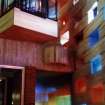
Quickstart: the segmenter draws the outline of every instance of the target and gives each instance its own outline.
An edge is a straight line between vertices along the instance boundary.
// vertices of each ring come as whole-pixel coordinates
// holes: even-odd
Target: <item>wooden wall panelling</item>
[[[105,40],[105,21],[104,17],[105,11],[104,11],[105,0],[99,0],[99,4],[98,8],[99,12],[98,16],[95,18],[93,22],[89,24],[85,22],[88,20],[85,20],[87,16],[86,12],[91,6],[94,1],[97,1],[95,0],[87,0],[87,4],[83,10],[83,14],[84,16],[82,20],[77,23],[80,25],[84,18],[84,28],[82,26],[81,30],[83,28],[84,30],[83,29],[83,34],[84,38],[83,39],[80,43],[78,47],[78,56],[81,58],[83,58],[83,61],[79,67],[79,64],[77,64],[78,66],[76,73],[75,71],[73,78],[74,76],[74,82],[79,78],[83,76],[87,76],[88,80],[87,85],[87,93],[82,95],[85,96],[83,97],[87,96],[87,104],[92,105],[104,105],[105,101],[105,100],[101,102],[93,103],[91,101],[90,94],[90,90],[89,90],[92,85],[97,85],[95,84],[101,83],[105,86],[104,84],[105,82],[105,72],[104,74],[105,70],[105,50],[104,52],[105,46],[104,44]],[[98,72],[95,74],[91,74],[91,67],[90,63],[91,59],[97,55],[98,54],[100,54],[102,57],[102,70]],[[89,48],[88,44],[88,40],[89,34],[97,28],[98,26],[99,28],[100,37],[99,42],[98,42],[91,48]],[[82,99],[84,98],[80,98],[81,96],[81,94],[78,95],[74,94],[76,95],[75,97],[76,101],[75,99],[77,105],[79,104],[84,103],[84,102],[85,101],[81,100]],[[105,98],[105,87],[104,88],[104,100]],[[81,101],[81,103],[80,103],[80,99]],[[104,4],[102,4],[103,2]]]
[[[57,63],[61,62],[61,64],[67,64],[68,66],[69,63],[67,55],[68,55],[68,48],[62,47],[63,46],[58,46],[56,50],[56,61]]]
[[[90,65],[88,63],[87,65],[83,65],[83,67],[80,67],[74,74],[74,78],[78,78],[84,76],[88,76],[90,71],[89,72],[90,68]]]
[[[89,51],[88,44],[88,39],[87,35],[88,37],[90,32],[87,33],[83,35],[85,36],[83,41],[80,43],[78,47],[79,47],[78,54],[80,54],[86,52],[88,49]],[[104,31],[105,26],[105,22],[103,20],[102,24],[99,24],[99,28],[100,40],[104,38],[103,37],[105,36],[105,29]],[[97,27],[98,27],[98,26],[97,25]],[[96,28],[96,27],[95,26],[95,28]]]
[[[0,64],[3,64],[4,60],[3,57],[4,59],[4,49],[3,48],[4,44],[4,40],[2,38],[0,41]]]
[[[105,39],[105,37],[101,38],[97,44],[92,47],[94,48],[88,48],[88,39],[87,39],[83,41],[82,40],[81,47],[79,45],[78,55],[81,56],[79,55],[84,54],[84,56],[86,56],[90,54],[96,53],[95,51],[98,51],[100,53],[104,51],[103,47],[104,49],[104,44],[103,43]],[[94,50],[94,53],[93,51]],[[90,55],[90,56],[91,56],[92,55]]]
[[[86,27],[87,23],[87,16],[84,16],[82,19],[82,20],[76,22],[74,26],[74,30],[71,30],[71,33],[74,35],[76,35],[80,32]]]
[[[83,16],[86,15],[86,14],[90,8],[91,8],[95,1],[96,3],[97,0],[93,0],[89,1],[91,0],[86,0],[86,4],[83,10]],[[105,1],[103,0],[98,0],[98,9],[99,13],[103,7],[105,3]]]
[[[99,9],[101,10],[105,5],[105,0],[99,0]]]
[[[12,65],[21,66],[32,66],[42,70],[53,71],[66,72],[70,72],[71,70],[70,65],[63,66],[55,65],[47,65],[43,63],[43,58],[42,54],[43,52],[42,45],[40,44],[28,42],[24,42],[12,40],[4,39],[0,39],[0,64]],[[66,62],[65,60],[65,56],[63,60]]]
[[[86,9],[87,7],[90,7],[88,6],[86,7],[85,5],[85,8],[82,9],[85,10],[85,11],[82,12],[83,15],[81,20],[77,22],[74,28],[75,28],[74,32],[72,32],[74,35],[76,34],[85,28],[86,31],[89,27],[90,29],[94,29],[94,28],[90,28],[91,25],[92,24],[94,23],[94,25],[91,26],[95,26],[95,27],[98,26],[96,25],[96,21],[91,23],[91,24],[87,25],[88,24],[88,16],[87,16],[87,11],[88,11],[88,9]],[[103,9],[101,9],[99,10],[99,16],[97,16],[95,20],[97,20],[98,19],[98,21],[100,20],[101,22],[100,15],[102,17],[102,20],[103,20],[103,15],[102,14],[103,14]],[[92,5],[94,3],[93,0],[92,0],[92,3],[90,3],[90,1],[89,0],[87,0],[87,2],[89,1],[89,3],[86,3],[87,6],[89,4],[90,5],[91,4]],[[85,28],[86,26],[87,28]],[[100,4],[100,1],[99,1]],[[100,22],[97,22],[100,23]],[[87,34],[85,35],[86,36]],[[86,10],[85,9],[86,9]],[[102,15],[102,16],[101,15]]]
[[[86,15],[86,14],[90,8],[91,8],[93,4],[96,0],[93,0],[89,1],[91,0],[86,0],[86,4],[83,10],[83,14]]]
[[[97,14],[97,16],[93,21],[92,23],[88,24],[86,28],[84,30],[84,38],[86,38],[89,34],[91,32],[98,27],[104,22],[103,16],[103,12],[102,10],[99,14],[98,16]]]
[[[74,32],[71,32],[75,35],[86,27],[87,27],[88,21],[88,17],[87,13],[88,11],[96,0],[90,0],[92,1],[86,0],[84,5],[85,5],[82,12],[82,19],[76,23],[77,24],[73,27],[75,28]],[[103,2],[101,0],[97,1],[99,2],[99,7],[98,5],[99,14],[102,10],[103,6],[101,5],[100,7],[100,2]],[[80,6],[80,5],[79,4],[79,6]],[[77,11],[77,10],[76,9],[76,11]],[[99,15],[99,17],[100,17],[100,16]],[[90,27],[90,26],[89,25],[89,27]]]
[[[79,43],[78,48],[79,49],[78,52],[78,56],[79,56],[85,52],[86,50],[87,52],[87,39],[85,39]]]
[[[86,1],[82,0],[80,0],[75,6],[71,7],[70,12],[71,16],[74,20],[72,21],[75,21],[75,25],[73,26],[74,28],[75,29],[71,30],[71,33],[74,35],[78,34],[81,30],[83,30],[87,23],[87,15],[85,14],[84,16],[83,11],[86,4]],[[74,11],[75,11],[75,12],[74,13]],[[82,19],[81,20],[81,18],[82,18]]]
[[[104,52],[105,50],[104,49],[105,45],[104,44],[105,38],[101,40],[100,40],[99,44],[98,42],[96,46],[88,50],[84,55],[86,61],[90,61],[88,60],[90,59],[96,55],[96,54],[100,54]]]
[[[6,16],[0,17],[0,33],[11,27],[13,24],[13,19],[14,21],[13,17],[14,19],[13,12],[15,11],[12,10],[5,15]]]
[[[53,45],[47,44],[49,45],[44,46],[42,53],[43,53],[43,60],[45,64],[50,64],[54,65],[55,64],[65,65],[69,65],[68,56],[68,48],[60,45],[58,44],[53,44],[55,45],[51,44]]]
[[[24,94],[25,92],[24,97],[24,105],[35,105],[35,92],[36,78],[36,69],[31,67],[26,67],[25,70],[25,83]]]

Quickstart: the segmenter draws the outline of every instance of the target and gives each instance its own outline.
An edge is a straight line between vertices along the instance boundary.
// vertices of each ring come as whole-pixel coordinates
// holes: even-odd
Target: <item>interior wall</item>
[[[105,47],[104,43],[105,39],[105,19],[104,17],[105,13],[104,8],[105,10],[105,1],[103,0],[91,0],[91,2],[88,0],[87,1],[85,7],[82,9],[83,11],[84,16],[82,18],[78,23],[78,25],[82,28],[77,27],[77,28],[82,31],[83,38],[78,44],[77,51],[78,57],[78,61],[76,65],[76,70],[73,77],[73,82],[74,92],[73,90],[74,96],[74,105],[100,105],[105,104],[105,66]],[[91,18],[92,17],[87,15],[89,14],[85,14],[92,6],[96,1],[98,2],[98,6],[96,7],[98,11],[98,13],[96,17],[90,22],[92,23],[88,23],[89,18]],[[100,37],[98,38],[97,39],[97,34]],[[82,5],[78,4],[79,7],[82,7],[80,6]],[[78,30],[76,31],[78,34]]]
[[[31,66],[35,67],[39,69],[50,71],[57,71],[66,72],[70,72],[71,70],[70,66],[64,66],[52,65],[48,65],[43,63],[43,55],[42,57],[43,51],[43,46],[40,44],[28,42],[24,42],[12,40],[4,39],[0,39],[0,64],[3,65],[9,65],[24,66]]]

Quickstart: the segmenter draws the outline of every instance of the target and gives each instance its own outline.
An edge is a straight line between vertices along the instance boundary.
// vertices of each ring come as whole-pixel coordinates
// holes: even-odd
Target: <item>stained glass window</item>
[[[101,82],[96,84],[95,84],[91,86],[90,87],[90,97],[91,103],[95,104],[96,103],[104,103],[104,86]]]
[[[91,64],[91,74],[95,74],[100,71],[102,70],[102,60],[101,55],[96,55],[93,59],[92,57]]]
[[[87,82],[86,77],[80,77],[82,78],[78,78],[75,82],[75,92],[76,94],[80,94],[86,92],[87,87],[87,83],[85,82]]]
[[[88,13],[88,24],[91,23],[98,14],[98,8],[97,10],[98,5],[98,1],[96,1],[89,10]]]
[[[97,28],[92,32],[91,32],[88,38],[88,45],[90,48],[94,46],[99,40],[99,29]]]

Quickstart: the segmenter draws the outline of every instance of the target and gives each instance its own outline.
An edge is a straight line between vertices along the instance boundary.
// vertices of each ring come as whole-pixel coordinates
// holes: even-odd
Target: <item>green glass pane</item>
[[[71,96],[69,95],[65,96],[60,96],[56,97],[56,105],[71,105]]]
[[[62,96],[58,96],[57,98],[56,96],[56,105],[65,105],[64,102],[64,100]]]
[[[64,101],[65,105],[71,105],[71,96],[69,94],[68,96],[64,96]]]

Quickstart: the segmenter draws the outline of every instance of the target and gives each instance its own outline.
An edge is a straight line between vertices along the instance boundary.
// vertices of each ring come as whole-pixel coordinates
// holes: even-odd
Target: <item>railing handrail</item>
[[[54,9],[55,15],[54,16],[56,17],[53,18],[49,17],[49,15],[51,11],[50,12],[51,7],[50,9],[48,3],[50,1],[46,0],[40,0],[38,2],[40,1],[41,5],[40,3],[41,8],[40,6],[40,11],[35,11],[35,7],[36,9],[35,4],[32,8],[31,6],[29,8],[28,5],[33,5],[32,4],[32,1],[30,4],[26,2],[28,1],[26,0],[15,0],[12,2],[10,3],[12,4],[8,4],[8,0],[1,0],[0,3],[1,1],[0,5],[1,3],[0,8],[0,17],[2,17],[4,15],[13,8],[15,7],[19,8],[23,11],[33,15],[39,16],[43,18],[48,18],[53,20],[57,20],[57,3],[55,3],[55,8],[54,6],[55,11]],[[33,0],[35,2],[36,4],[35,0]],[[25,3],[27,4],[24,4]]]

